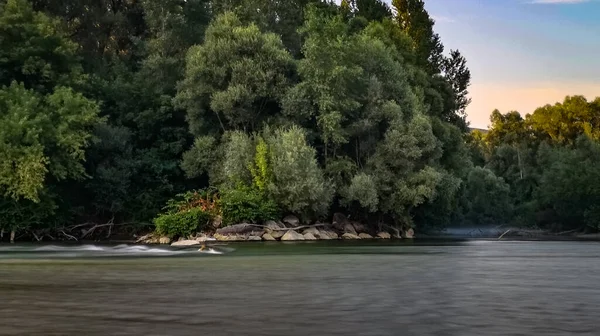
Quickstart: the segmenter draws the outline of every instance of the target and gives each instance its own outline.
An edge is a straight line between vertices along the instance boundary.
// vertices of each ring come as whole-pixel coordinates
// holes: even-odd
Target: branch
[[[509,229],[505,231],[498,239],[499,240],[505,235],[511,231],[511,229]]]
[[[61,230],[61,233],[67,237],[67,238],[72,239],[76,241],[77,241],[79,240],[75,237],[64,232],[64,230]]]

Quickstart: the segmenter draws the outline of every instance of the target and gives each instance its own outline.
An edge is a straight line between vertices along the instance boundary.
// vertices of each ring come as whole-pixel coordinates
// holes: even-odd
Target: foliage
[[[496,176],[491,170],[479,167],[473,167],[467,175],[462,192],[460,204],[465,223],[473,225],[499,225],[506,224],[510,219],[512,208],[510,196],[510,186],[501,178]]]
[[[186,237],[198,232],[204,231],[208,227],[211,222],[211,218],[208,213],[199,208],[193,208],[191,209],[174,213],[168,213],[159,215],[154,221],[157,233],[171,237]]]
[[[222,191],[221,196],[221,203],[223,214],[223,223],[227,225],[246,222],[255,223],[276,219],[279,214],[278,208],[274,201],[268,198],[261,192],[251,187],[240,185],[235,188]]]
[[[556,213],[558,221],[563,224],[562,229],[567,230],[587,226],[597,229],[600,222],[597,206],[600,201],[600,172],[597,167],[600,162],[600,144],[582,135],[576,142],[574,149],[561,147],[552,149],[545,153],[548,157],[549,164],[544,171],[540,181],[539,190],[539,202],[542,207],[551,207]]]
[[[0,169],[0,186],[3,196],[17,200],[21,198],[37,201],[39,192],[44,188],[48,177],[58,180],[69,178],[79,179],[86,176],[82,162],[91,136],[91,127],[100,120],[97,118],[98,108],[96,104],[67,88],[57,87],[51,95],[43,96],[25,88],[23,84],[13,82],[11,86],[0,89],[0,149],[3,159]]]
[[[288,129],[278,129],[268,133],[267,142],[269,146],[269,155],[270,169],[272,177],[268,184],[267,193],[271,199],[275,200],[282,210],[287,212],[296,213],[308,217],[318,216],[326,214],[333,194],[332,187],[325,179],[316,159],[316,151],[306,143],[304,131],[298,127],[292,127]]]
[[[5,228],[17,218],[24,223],[21,228],[75,220],[84,221],[146,222],[154,217],[158,229],[172,237],[205,228],[205,223],[222,212],[227,222],[260,221],[292,212],[312,221],[336,211],[350,211],[407,226],[436,222],[448,223],[456,217],[462,183],[471,168],[469,152],[482,149],[482,156],[475,162],[488,165],[510,185],[512,198],[528,180],[527,200],[533,196],[543,172],[530,166],[547,159],[538,155],[538,145],[506,141],[504,132],[470,147],[464,143],[464,110],[469,101],[470,74],[464,57],[455,49],[444,55],[440,36],[434,32],[434,23],[421,0],[394,0],[394,11],[382,0],[348,0],[339,5],[332,1],[310,0],[141,0],[137,1],[81,0],[0,0],[0,152],[5,159],[0,166],[0,208],[6,215],[0,221]],[[595,138],[599,102],[585,102],[575,96],[560,107],[545,108],[535,115],[558,117],[564,109],[577,116],[563,121],[577,126],[557,130],[540,118],[525,118],[522,129],[529,139],[549,139],[552,143],[571,144],[580,130]],[[211,191],[182,194],[183,190],[200,189]],[[36,212],[28,222],[23,211]],[[520,169],[514,170],[515,150]],[[592,218],[595,210],[589,209],[585,218]],[[169,207],[157,217],[166,202]]]
[[[174,198],[169,200],[164,208],[164,212],[154,219],[157,233],[171,237],[179,236],[186,237],[194,233],[209,229],[213,219],[221,215],[221,207],[219,198],[217,194],[214,190],[195,190],[179,194]]]
[[[203,135],[207,131],[219,129],[223,132],[230,130],[257,130],[263,121],[267,121],[278,110],[271,108],[286,91],[289,84],[289,77],[294,65],[292,57],[285,49],[279,37],[271,33],[264,33],[254,24],[244,25],[235,14],[228,12],[216,17],[207,30],[204,44],[191,47],[188,52],[187,57],[185,76],[178,94],[178,103],[188,111],[188,119],[192,133],[196,135]]]

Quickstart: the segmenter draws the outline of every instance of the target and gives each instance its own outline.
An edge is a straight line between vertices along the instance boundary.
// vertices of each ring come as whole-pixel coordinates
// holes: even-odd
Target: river
[[[248,243],[217,247],[224,254],[206,254],[195,251],[125,246],[74,246],[0,245],[0,335],[48,336],[53,335],[342,335],[454,335],[458,336],[527,335],[598,335],[600,308],[600,244],[591,242],[505,242],[483,241],[446,242],[300,243]]]

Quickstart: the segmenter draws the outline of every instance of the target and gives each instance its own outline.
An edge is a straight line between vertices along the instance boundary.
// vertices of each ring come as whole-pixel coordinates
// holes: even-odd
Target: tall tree
[[[395,9],[397,22],[408,35],[413,39],[414,47],[417,57],[418,64],[427,70],[431,74],[439,73],[443,62],[443,56],[444,46],[442,45],[440,36],[433,31],[434,21],[425,9],[423,0],[393,0],[392,5]]]

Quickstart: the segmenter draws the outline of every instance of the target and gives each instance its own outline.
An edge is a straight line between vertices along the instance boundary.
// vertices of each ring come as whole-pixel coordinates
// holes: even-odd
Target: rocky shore
[[[232,242],[251,241],[305,241],[328,240],[399,239],[409,239],[414,238],[414,231],[410,229],[403,232],[388,226],[380,227],[378,231],[368,227],[361,223],[348,220],[343,214],[335,214],[331,223],[318,223],[304,226],[296,216],[288,216],[279,221],[267,221],[261,225],[244,223],[223,227],[215,228],[214,232],[201,232],[188,237],[180,237],[175,242],[169,237],[162,237],[152,233],[139,238],[136,242],[146,244],[170,244],[174,246],[189,246],[200,245],[208,241]]]

